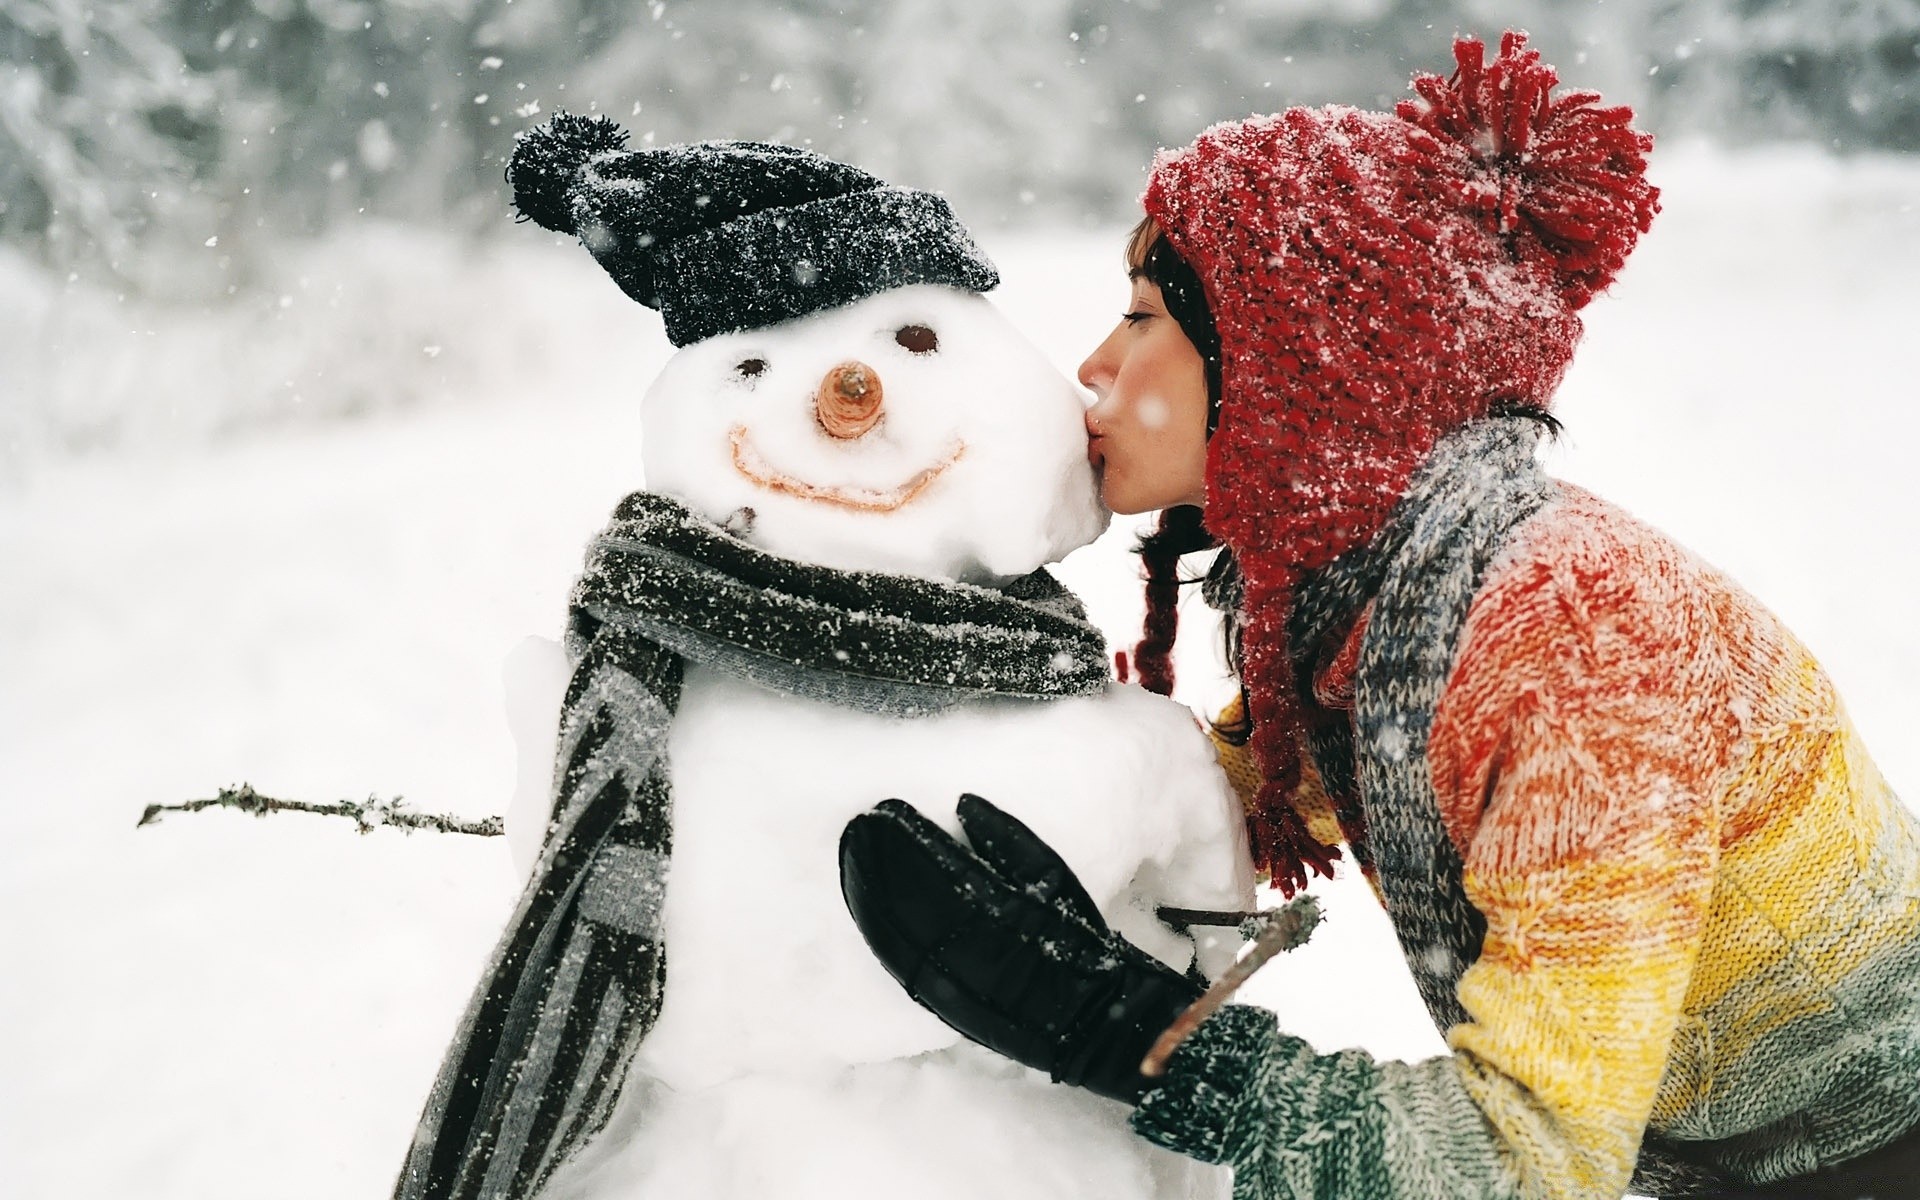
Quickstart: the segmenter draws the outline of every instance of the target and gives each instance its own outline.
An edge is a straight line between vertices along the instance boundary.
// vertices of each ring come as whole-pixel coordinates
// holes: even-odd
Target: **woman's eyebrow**
[[[1135,281],[1141,278],[1146,274],[1144,266],[1133,266],[1128,269],[1127,277],[1130,282]]]

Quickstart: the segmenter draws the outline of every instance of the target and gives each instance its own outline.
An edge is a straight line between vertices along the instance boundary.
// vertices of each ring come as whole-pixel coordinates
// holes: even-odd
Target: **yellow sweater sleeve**
[[[1676,553],[1624,529],[1579,527],[1543,544],[1497,577],[1477,601],[1437,712],[1429,757],[1440,809],[1463,848],[1464,894],[1487,921],[1480,957],[1458,979],[1457,994],[1468,1019],[1447,1032],[1455,1067],[1528,1195],[1566,1200],[1620,1195],[1627,1185],[1678,1027],[1713,894],[1719,841],[1718,780],[1736,733],[1730,724],[1727,655],[1713,622],[1714,607]]]
[[[1249,810],[1264,778],[1250,744],[1236,744],[1220,733],[1220,728],[1238,728],[1245,720],[1244,699],[1236,696],[1219,714],[1207,731],[1215,750],[1216,757],[1244,810]],[[1334,814],[1333,805],[1309,756],[1304,756],[1302,779],[1292,801],[1314,838],[1329,846],[1342,844],[1343,836]]]

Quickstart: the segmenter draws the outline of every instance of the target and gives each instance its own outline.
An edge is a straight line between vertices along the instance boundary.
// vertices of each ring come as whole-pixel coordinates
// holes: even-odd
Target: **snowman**
[[[1107,524],[1085,448],[1080,394],[983,297],[998,276],[943,201],[798,149],[733,141],[629,151],[613,123],[562,115],[522,138],[509,171],[521,211],[544,226],[575,233],[630,297],[659,310],[677,351],[643,398],[640,464],[648,490],[628,497],[589,548],[563,643],[516,655],[517,706],[526,782],[508,822],[531,866],[526,889],[447,1053],[396,1196],[808,1200],[1224,1197],[1226,1172],[1165,1153],[1130,1133],[1123,1106],[981,1051],[911,1001],[875,961],[842,902],[835,844],[849,819],[883,798],[902,798],[951,829],[962,792],[987,796],[1061,852],[1113,928],[1176,969],[1212,978],[1233,959],[1235,935],[1177,934],[1156,918],[1156,908],[1251,909],[1253,884],[1238,807],[1190,713],[1163,698],[1111,682],[1103,638],[1043,566],[1095,538]]]

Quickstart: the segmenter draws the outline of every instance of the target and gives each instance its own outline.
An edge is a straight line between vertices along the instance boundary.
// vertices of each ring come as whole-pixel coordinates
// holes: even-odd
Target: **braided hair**
[[[1222,613],[1226,660],[1236,676],[1240,673],[1240,576],[1232,554],[1205,528],[1200,507],[1182,504],[1162,511],[1155,525],[1135,546],[1142,559],[1147,604],[1142,636],[1133,651],[1132,664],[1143,688],[1166,696],[1175,684],[1171,653],[1178,629],[1177,603],[1181,586],[1200,581],[1205,602]],[[1130,234],[1127,247],[1127,266],[1158,287],[1167,311],[1202,358],[1208,399],[1206,433],[1212,435],[1220,417],[1222,390],[1221,341],[1197,274],[1170,244],[1152,218],[1144,218]],[[1208,550],[1218,551],[1204,575],[1183,580],[1178,572],[1183,556]],[[1238,726],[1218,731],[1236,744],[1243,744],[1252,730],[1244,717]]]

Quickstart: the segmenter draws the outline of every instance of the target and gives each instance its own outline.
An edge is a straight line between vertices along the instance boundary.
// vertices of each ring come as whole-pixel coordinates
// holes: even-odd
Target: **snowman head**
[[[909,285],[768,328],[716,335],[680,350],[658,377],[644,400],[642,458],[647,483],[719,522],[750,511],[751,521],[734,520],[748,539],[775,553],[838,567],[987,582],[1024,574],[1095,538],[1106,523],[1086,454],[1082,404],[1076,391],[984,297],[951,286]]]
[[[720,141],[626,152],[625,135],[611,120],[561,115],[522,136],[507,171],[521,212],[546,227],[576,233],[625,292],[661,312],[669,338],[680,347],[644,400],[642,466],[647,483],[775,553],[844,569],[868,569],[994,583],[1026,573],[1097,537],[1107,521],[1088,460],[1080,393],[982,296],[999,278],[940,196],[884,184],[856,168],[793,147]]]

